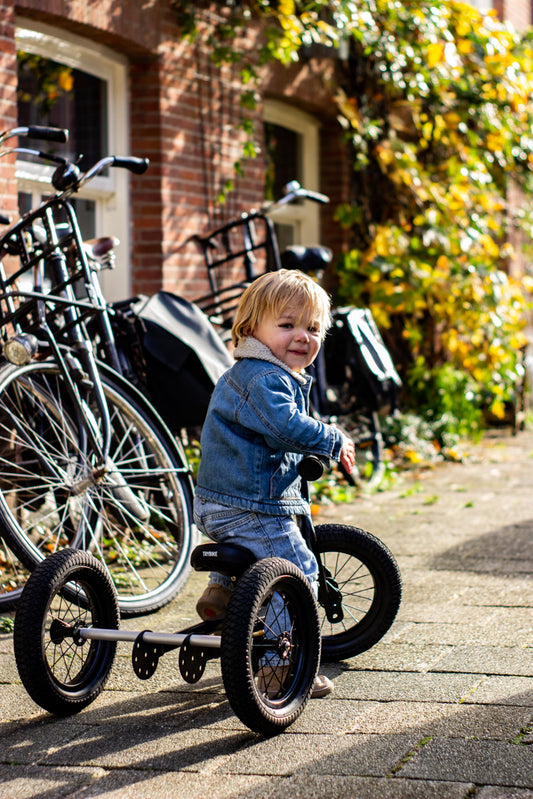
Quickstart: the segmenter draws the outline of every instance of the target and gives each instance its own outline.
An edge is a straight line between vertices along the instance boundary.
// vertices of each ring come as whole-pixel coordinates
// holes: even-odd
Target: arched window
[[[48,125],[68,128],[71,134],[67,145],[55,145],[58,153],[74,159],[83,154],[82,168],[90,166],[101,157],[107,155],[128,155],[127,61],[108,49],[64,31],[19,18],[16,33],[18,60],[18,124]],[[129,295],[130,276],[129,271],[128,177],[124,170],[110,170],[89,183],[76,197],[75,205],[84,239],[107,234],[120,238],[116,269],[101,275],[107,299],[122,299]],[[20,211],[24,211],[40,203],[50,192],[49,182],[53,169],[22,155],[17,161],[17,181]],[[39,150],[39,142],[31,141],[26,145]],[[50,144],[44,143],[40,149],[49,150]]]
[[[266,182],[266,199],[277,199],[281,194],[283,187],[291,180],[297,180],[306,189],[319,191],[319,123],[313,116],[282,102],[266,99],[264,106],[264,124],[267,167]],[[275,220],[281,249],[292,244],[314,245],[320,241],[319,217],[319,207],[314,203],[306,201],[287,205],[276,211]]]

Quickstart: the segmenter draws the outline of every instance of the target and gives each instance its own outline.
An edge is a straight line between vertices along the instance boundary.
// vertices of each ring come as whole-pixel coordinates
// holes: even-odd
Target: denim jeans
[[[287,559],[299,567],[309,581],[316,597],[318,585],[318,568],[315,556],[308,547],[294,519],[289,516],[275,516],[234,508],[205,500],[196,497],[194,501],[194,519],[200,531],[216,542],[234,543],[246,547],[254,553],[258,559],[269,557],[279,557]],[[210,581],[231,588],[231,582],[229,578],[214,571],[210,576]]]

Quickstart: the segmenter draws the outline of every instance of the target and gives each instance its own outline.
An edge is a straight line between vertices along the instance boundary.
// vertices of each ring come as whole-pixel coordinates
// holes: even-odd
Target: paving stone
[[[533,760],[531,747],[496,742],[449,739],[431,739],[400,769],[401,776],[421,779],[459,781],[515,787],[533,787]]]
[[[0,654],[0,685],[5,684],[10,684],[16,682],[20,682],[12,650],[4,654]]]
[[[133,724],[127,720],[121,723],[115,722],[94,726],[70,741],[67,748],[59,742],[49,747],[47,752],[40,757],[43,763],[54,765],[67,765],[100,766],[106,769],[112,768],[143,769],[159,771],[196,771],[213,770],[219,758],[230,756],[237,750],[244,746],[254,737],[249,731],[237,733],[193,727],[177,730],[153,721]]]
[[[376,699],[382,701],[400,700],[407,701],[458,702],[466,695],[470,696],[483,678],[479,675],[388,672],[358,672],[355,680],[351,671],[345,671],[335,681],[335,694],[337,698],[364,699]]]
[[[8,769],[0,767],[0,799],[35,799],[35,797],[71,797],[79,789],[83,789],[96,780],[100,781],[102,774],[102,769],[88,769],[72,767],[66,768],[43,768],[39,766],[13,765]]]
[[[402,631],[396,635],[396,640],[417,644],[441,644],[460,646],[476,646],[481,640],[509,647],[513,646],[524,647],[531,645],[531,628],[519,627],[515,632],[511,627],[503,628],[498,625],[498,619],[493,612],[488,611],[484,616],[483,621],[477,623],[470,621],[463,623],[457,623],[452,619],[434,623],[421,622],[404,624]]]
[[[401,759],[415,746],[418,740],[417,735],[334,735],[302,735],[292,734],[264,740],[259,739],[252,742],[224,760],[222,768],[231,773],[274,774],[279,776],[301,774],[321,774],[363,776],[387,776]]]
[[[484,786],[476,796],[476,799],[533,799],[533,789],[507,788],[503,788],[500,786]]]
[[[393,778],[377,778],[322,776],[306,775],[287,778],[272,786],[267,798],[277,799],[281,795],[296,799],[339,799],[343,798],[370,799],[463,799],[475,788],[471,784],[439,782],[408,780]]]
[[[451,645],[429,645],[422,643],[414,644],[397,642],[392,635],[389,639],[381,641],[370,650],[349,661],[350,668],[364,671],[369,670],[418,671],[427,672],[436,664],[440,664],[449,652],[454,650]]]
[[[518,647],[486,646],[455,647],[447,650],[432,670],[441,670],[447,672],[457,671],[462,672],[493,674],[533,677],[533,647]]]
[[[475,705],[422,702],[362,702],[354,705],[351,732],[379,734],[399,732],[409,733],[415,731],[420,738],[428,736],[441,736],[500,740],[509,742],[515,739],[523,728],[527,727],[532,717],[531,708],[485,705]]]
[[[476,703],[510,705],[517,705],[533,707],[533,678],[529,677],[499,676],[489,676],[479,682],[472,691],[464,696],[463,701],[470,703]]]
[[[34,799],[38,796],[62,797],[67,796],[71,799],[81,799],[87,797],[105,797],[109,799],[138,799],[148,796],[152,799],[189,799],[193,796],[207,796],[211,799],[237,799],[244,796],[256,799],[269,795],[273,780],[267,778],[252,776],[241,777],[233,775],[229,784],[207,776],[169,771],[164,773],[139,770],[106,771],[100,768],[18,768],[14,767],[9,778],[2,785],[2,774],[0,770],[0,799]]]

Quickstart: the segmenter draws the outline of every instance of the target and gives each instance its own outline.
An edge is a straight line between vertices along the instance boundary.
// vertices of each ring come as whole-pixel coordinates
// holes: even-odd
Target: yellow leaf
[[[464,55],[468,54],[473,51],[473,46],[470,40],[466,39],[459,39],[457,43],[457,47],[459,54]]]
[[[405,452],[405,456],[408,461],[415,464],[421,462],[422,458],[419,453],[412,449],[407,449]]]
[[[278,11],[282,14],[288,16],[294,14],[295,10],[295,5],[293,0],[279,0],[278,7]]]
[[[427,65],[429,69],[433,68],[438,64],[443,62],[444,58],[444,45],[441,43],[430,43],[428,46],[427,61]]]
[[[505,415],[505,407],[504,403],[500,400],[495,400],[491,405],[490,409],[492,414],[499,419],[504,419]]]

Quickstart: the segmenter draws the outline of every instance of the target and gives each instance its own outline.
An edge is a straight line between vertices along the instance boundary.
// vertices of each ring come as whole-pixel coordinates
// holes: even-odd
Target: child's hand
[[[343,442],[339,458],[339,463],[348,474],[352,473],[355,463],[355,447],[353,441],[346,436],[343,436]]]

